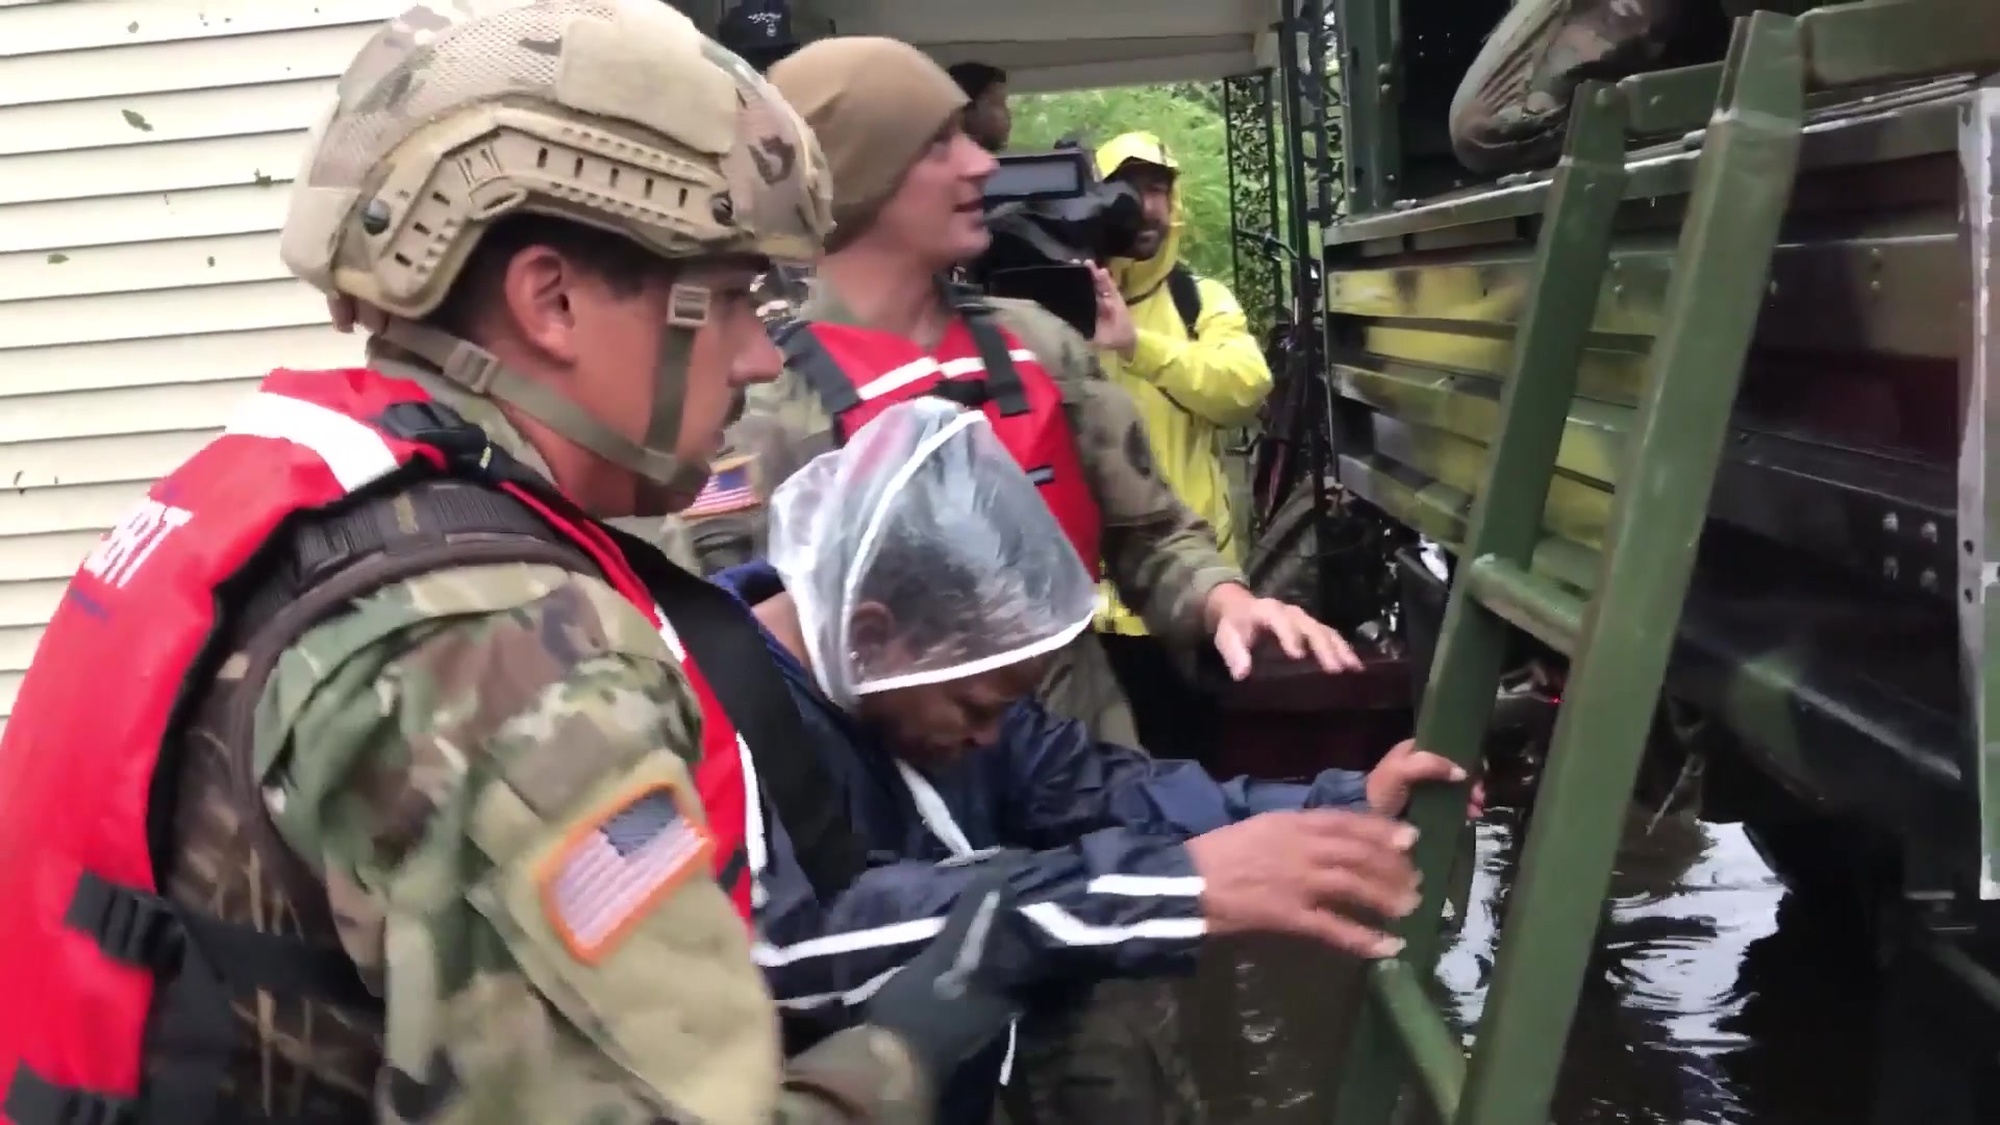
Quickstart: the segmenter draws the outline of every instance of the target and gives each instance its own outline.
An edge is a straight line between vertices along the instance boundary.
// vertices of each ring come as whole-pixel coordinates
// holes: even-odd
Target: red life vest
[[[899,336],[875,330],[816,322],[792,321],[774,332],[790,367],[811,386],[834,421],[836,442],[845,443],[855,431],[894,404],[931,393],[986,412],[997,436],[1033,481],[1090,574],[1100,573],[1101,511],[1087,483],[1058,386],[1033,353],[993,321],[989,307],[961,301],[959,312],[933,353]]]
[[[4,1114],[15,1125],[56,1125],[65,1113],[127,1109],[140,1088],[147,1015],[161,1005],[171,1014],[179,970],[158,961],[177,954],[141,949],[187,912],[158,897],[150,828],[160,823],[153,779],[162,748],[177,737],[185,686],[200,677],[219,627],[217,594],[295,514],[326,507],[395,473],[454,472],[449,451],[398,436],[380,423],[394,408],[431,402],[418,384],[365,370],[272,373],[226,431],[151,489],[146,499],[98,544],[77,572],[41,641],[0,744],[0,1032],[0,1090],[8,1091]],[[749,923],[752,875],[745,853],[747,751],[697,667],[682,661],[703,710],[704,746],[696,780],[731,898]],[[656,624],[677,654],[686,655],[644,584],[604,530],[546,492],[498,482],[598,565],[603,576]]]

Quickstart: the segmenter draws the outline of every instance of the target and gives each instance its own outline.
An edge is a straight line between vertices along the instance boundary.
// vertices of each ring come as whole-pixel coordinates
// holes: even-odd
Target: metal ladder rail
[[[1442,942],[1438,919],[1464,816],[1459,793],[1432,791],[1412,803],[1425,886],[1423,905],[1399,927],[1409,944],[1401,957],[1374,965],[1347,1062],[1336,1119],[1337,1125],[1389,1125],[1411,1067],[1439,1120],[1450,1125],[1539,1125],[1545,1121],[1625,814],[1684,597],[1727,425],[1794,176],[1804,108],[1805,71],[1798,19],[1760,11],[1737,22],[1690,201],[1663,316],[1617,490],[1594,594],[1588,603],[1529,570],[1579,363],[1606,270],[1611,228],[1623,188],[1629,85],[1580,90],[1538,246],[1534,285],[1501,404],[1501,424],[1461,557],[1469,560],[1453,590],[1417,732],[1418,743],[1472,768],[1477,763],[1511,628],[1521,627],[1574,660],[1517,886],[1505,921],[1495,978],[1469,1068],[1457,1037],[1425,990]]]

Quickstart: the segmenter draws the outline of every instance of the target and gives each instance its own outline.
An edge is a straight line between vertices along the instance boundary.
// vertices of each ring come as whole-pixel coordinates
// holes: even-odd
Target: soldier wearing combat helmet
[[[831,222],[822,152],[792,110],[752,70],[655,0],[438,0],[384,25],[350,65],[299,173],[281,243],[286,264],[372,332],[367,368],[271,374],[220,436],[174,471],[86,559],[44,638],[0,746],[0,1084],[12,1125],[293,1121],[928,1122],[933,1078],[1002,1034],[1017,1010],[975,971],[1000,889],[947,924],[929,952],[877,994],[868,1021],[785,1065],[772,1001],[749,951],[760,820],[754,760],[736,730],[742,657],[712,638],[733,629],[766,659],[737,605],[602,519],[672,512],[699,492],[736,395],[780,370],[747,291],[758,270],[815,253]]]

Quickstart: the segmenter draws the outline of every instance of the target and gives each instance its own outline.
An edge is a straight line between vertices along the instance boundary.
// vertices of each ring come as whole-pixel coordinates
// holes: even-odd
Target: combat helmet
[[[823,154],[801,118],[754,70],[661,0],[430,0],[389,21],[360,51],[338,83],[335,103],[314,131],[294,188],[280,246],[287,268],[331,297],[343,297],[388,315],[382,338],[436,365],[445,376],[477,393],[501,399],[604,458],[681,492],[699,484],[707,466],[677,464],[674,456],[694,331],[707,319],[711,294],[696,284],[675,285],[648,437],[634,444],[553,388],[510,371],[487,351],[422,322],[444,302],[481,239],[507,216],[533,213],[619,234],[666,260],[747,256],[800,264],[815,258],[831,225],[830,183]]]

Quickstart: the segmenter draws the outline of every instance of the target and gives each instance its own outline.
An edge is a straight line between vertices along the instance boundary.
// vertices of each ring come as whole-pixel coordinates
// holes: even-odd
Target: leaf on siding
[[[148,132],[153,131],[153,126],[139,113],[129,109],[121,110],[124,119],[129,126],[139,130]]]
[[[70,260],[68,255],[60,252],[56,252],[48,254],[47,259],[48,264],[62,264]]]

